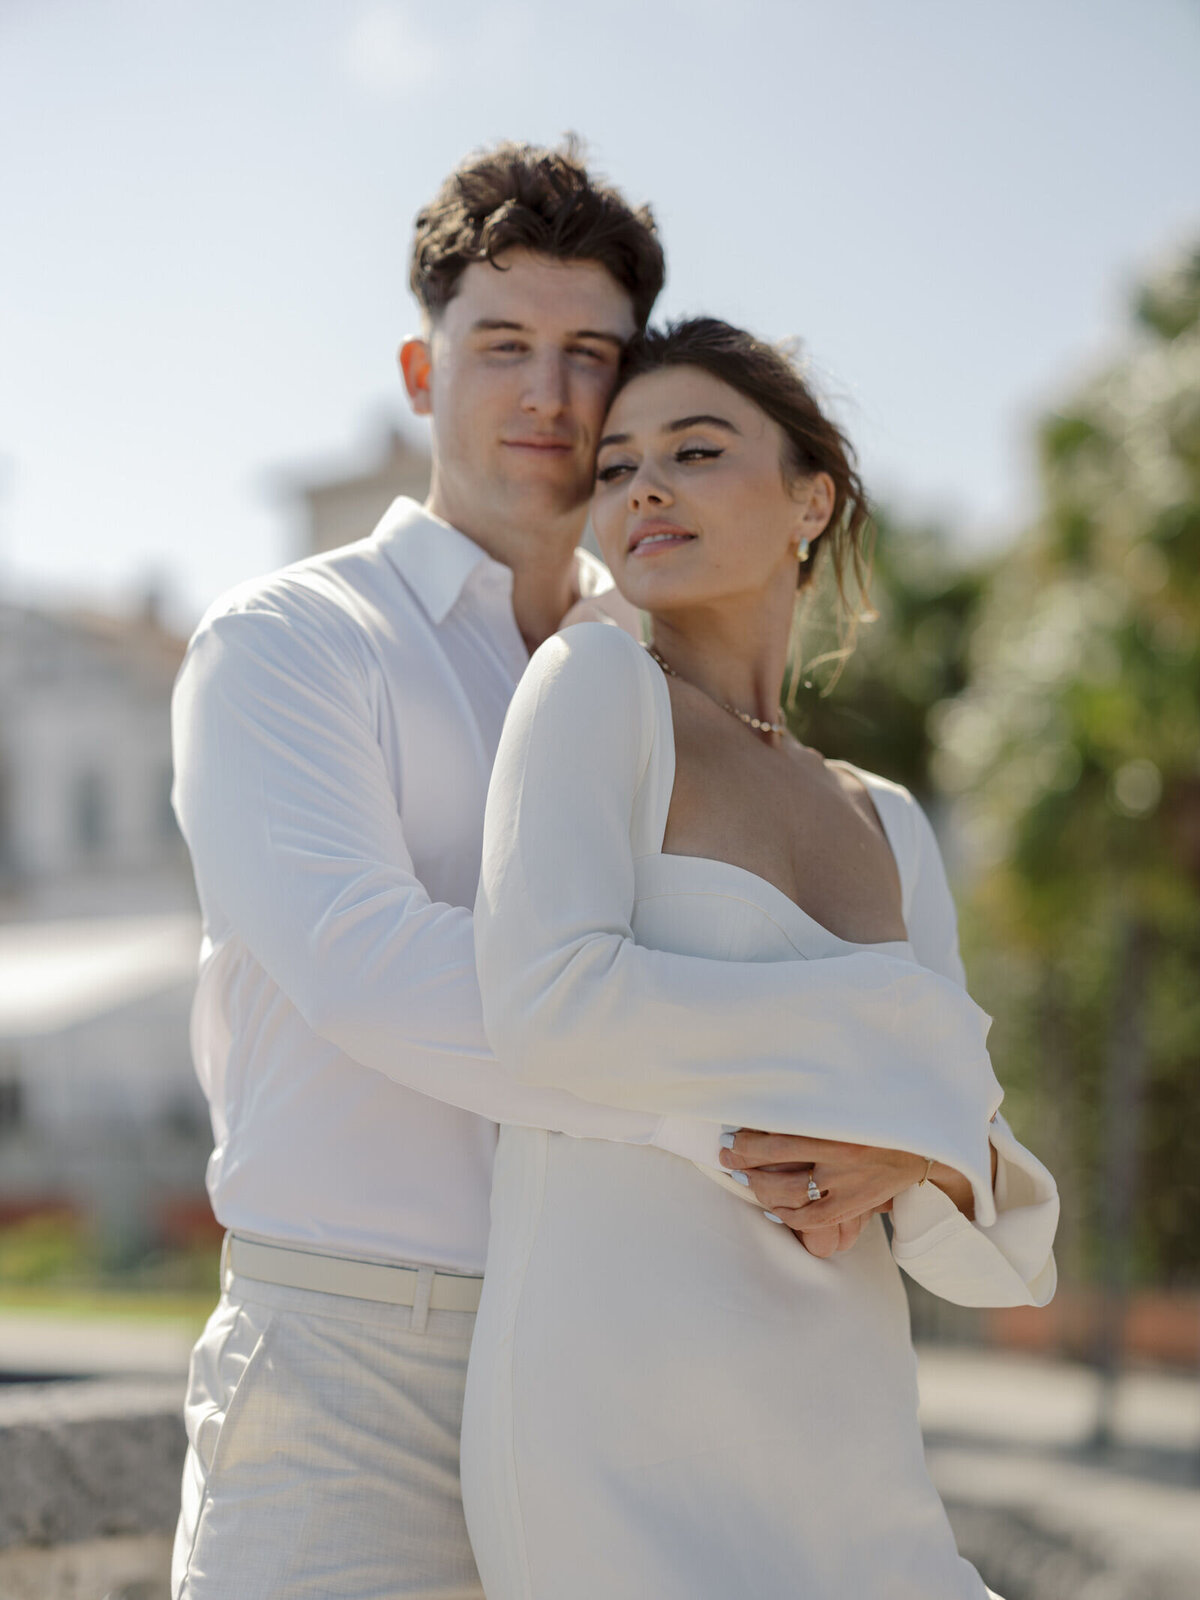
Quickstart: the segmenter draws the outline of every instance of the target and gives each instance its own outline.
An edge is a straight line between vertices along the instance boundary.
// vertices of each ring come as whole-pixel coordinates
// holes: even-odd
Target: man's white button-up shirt
[[[369,538],[238,588],[207,613],[190,644],[174,695],[175,807],[193,859],[205,930],[191,1033],[197,1071],[210,1103],[215,1143],[207,1177],[215,1214],[228,1228],[360,1255],[426,1263],[462,1273],[483,1271],[496,1122],[504,1121],[660,1146],[713,1161],[719,1129],[587,1104],[564,1092],[519,1086],[495,1061],[486,1045],[475,973],[471,913],[479,871],[484,800],[505,711],[528,657],[512,613],[512,573],[467,538],[410,501],[398,500]],[[580,552],[580,590],[585,597],[612,587],[605,569]]]

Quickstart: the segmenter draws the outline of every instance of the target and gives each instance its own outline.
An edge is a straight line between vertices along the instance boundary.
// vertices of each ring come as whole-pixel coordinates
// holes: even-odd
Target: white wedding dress
[[[977,1600],[989,1591],[961,1557],[924,1464],[908,1313],[896,1260],[935,1291],[969,1304],[1044,1303],[1053,1291],[1054,1182],[994,1114],[999,1095],[983,1046],[987,1022],[962,991],[952,907],[928,824],[904,790],[862,773],[900,867],[908,943],[861,947],[835,938],[769,882],[726,862],[660,853],[675,764],[669,696],[659,670],[625,634],[600,624],[577,626],[538,651],[509,714],[489,801],[476,937],[488,1028],[499,1059],[529,1081],[553,1082],[591,1100],[711,1119],[714,1167],[706,1169],[660,1149],[519,1128],[502,1129],[493,1188],[493,1230],[468,1382],[461,1465],[468,1524],[488,1600],[701,1600],[747,1593],[774,1600]],[[946,1159],[973,1179],[978,1222],[973,1225],[932,1185],[897,1196],[892,1242],[876,1216],[851,1250],[826,1261],[811,1256],[714,1165],[721,1122],[890,1144]],[[988,1138],[999,1154],[993,1195]]]

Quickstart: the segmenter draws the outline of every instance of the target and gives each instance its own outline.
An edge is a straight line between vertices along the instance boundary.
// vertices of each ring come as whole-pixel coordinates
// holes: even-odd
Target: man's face
[[[484,544],[510,526],[534,536],[542,528],[582,527],[592,486],[596,446],[622,348],[636,330],[630,297],[598,262],[556,260],[516,247],[498,256],[499,269],[488,262],[470,264],[424,345],[406,346],[401,358],[414,410],[432,417],[434,468],[431,510]]]

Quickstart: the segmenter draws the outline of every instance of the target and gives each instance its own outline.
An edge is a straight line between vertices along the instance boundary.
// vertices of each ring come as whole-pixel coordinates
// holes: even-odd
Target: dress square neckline
[[[653,830],[659,847],[648,858],[702,865],[732,874],[756,886],[786,915],[798,917],[810,928],[847,949],[875,952],[912,951],[910,938],[871,942],[852,941],[837,935],[774,883],[752,870],[721,858],[662,850],[676,774],[676,750],[673,708],[665,677],[643,647],[642,652],[656,679],[655,695],[661,707],[656,726],[666,728],[663,739],[665,804]],[[822,757],[828,764],[841,767],[853,774],[864,789],[893,860],[904,899],[905,879],[894,835],[883,812],[879,808],[869,787],[863,780],[861,769],[846,761]],[[662,704],[663,695],[665,699],[665,717]]]

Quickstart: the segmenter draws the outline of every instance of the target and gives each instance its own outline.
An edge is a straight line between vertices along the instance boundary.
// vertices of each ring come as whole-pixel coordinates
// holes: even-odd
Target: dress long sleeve
[[[510,708],[489,792],[475,932],[486,1032],[498,1057],[528,1083],[553,1085],[604,1104],[919,1151],[954,1166],[971,1180],[981,1221],[994,1219],[987,1128],[1001,1098],[985,1048],[988,1019],[953,978],[869,951],[817,961],[722,961],[640,947],[632,935],[636,855],[658,852],[674,763],[664,763],[652,665],[637,645],[617,629],[583,624],[549,641],[537,652]]]
[[[912,1187],[895,1197],[892,1214],[892,1253],[910,1277],[940,1297],[966,1306],[1045,1305],[1053,1296],[1057,1279],[1052,1247],[1059,1214],[1059,1198],[1054,1180],[1042,1163],[1018,1142],[1004,1117],[996,1113],[990,1126],[990,1142],[996,1152],[995,1219],[972,1222],[933,1184]],[[910,943],[919,962],[957,983],[966,984],[958,948],[955,910],[937,845],[925,814],[911,802],[915,858],[912,893],[907,915]]]

